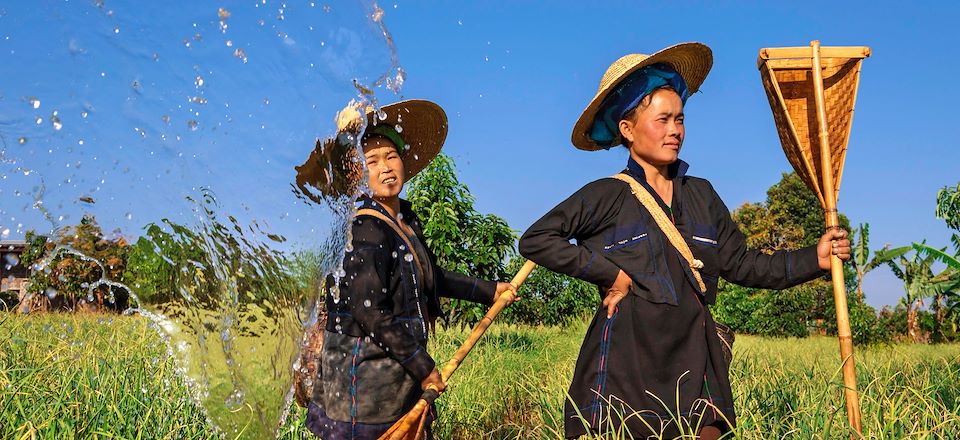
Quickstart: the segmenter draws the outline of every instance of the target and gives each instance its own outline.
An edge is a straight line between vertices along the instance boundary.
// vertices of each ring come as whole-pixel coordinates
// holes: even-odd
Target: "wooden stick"
[[[870,56],[871,52],[870,48],[861,46],[841,47],[826,47],[822,48],[819,56],[823,58],[865,58]],[[764,59],[789,58],[810,58],[810,47],[782,47],[780,48],[765,48],[760,51],[760,57]]]
[[[862,438],[861,418],[856,381],[855,362],[846,296],[842,262],[836,255],[830,255],[831,270],[837,317],[837,326],[841,357],[843,364],[843,378],[848,420],[851,426],[860,438]],[[818,40],[811,41],[813,63],[812,70],[819,131],[823,199],[825,203],[825,218],[827,230],[839,227],[836,206],[836,194],[834,187],[828,129],[826,117],[823,80],[820,59],[820,44]]]
[[[446,365],[441,372],[441,378],[445,383],[452,376],[463,360],[479,340],[491,323],[502,310],[512,299],[512,294],[506,291],[494,304],[480,321],[474,328],[469,336]],[[517,289],[521,285],[536,266],[534,262],[528,260],[517,273],[510,283]]]

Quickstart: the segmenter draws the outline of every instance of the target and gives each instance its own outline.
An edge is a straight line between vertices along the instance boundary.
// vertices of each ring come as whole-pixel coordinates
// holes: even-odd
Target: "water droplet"
[[[50,117],[50,121],[54,129],[58,131],[62,129],[62,123],[58,116],[57,115],[55,111],[54,114]]]
[[[399,124],[398,123],[395,127],[395,129],[397,132],[398,133],[402,133],[403,130],[401,125]]]
[[[28,103],[35,109],[39,109],[41,104],[41,102],[38,98],[34,97],[29,97],[28,99]]]
[[[203,86],[204,84],[204,80],[201,75],[197,75],[195,79],[195,87],[197,87],[198,88]]]
[[[391,256],[393,257],[391,258],[396,258],[398,254],[397,253],[395,250],[394,252],[392,252]]]
[[[350,252],[352,252],[354,248],[353,247],[352,243],[348,242],[345,246],[345,251],[349,253]]]
[[[457,21],[458,25],[462,26],[463,24],[462,18],[461,20],[459,20]]]
[[[364,300],[363,305],[366,307],[370,307],[372,304],[370,300],[368,299],[366,300]]]
[[[57,293],[57,291],[55,289],[51,288],[48,287],[45,291],[46,296],[50,299],[54,299],[56,297]]]
[[[233,44],[232,40],[227,40],[225,43],[226,46],[228,47],[232,47],[233,45]]]
[[[189,101],[200,105],[204,105],[208,103],[207,99],[201,96],[194,96],[189,99]]]
[[[84,119],[88,117],[89,113],[88,111],[84,110],[83,112],[82,110],[80,114],[82,119],[83,117]]]
[[[42,123],[43,119],[41,117],[37,117],[35,121],[36,124],[38,125]]]
[[[224,20],[228,19],[231,15],[231,13],[226,9],[222,7],[221,6],[218,10],[218,16],[220,20]]]
[[[28,141],[29,140],[25,137],[21,137],[18,139],[18,143],[21,145],[25,145]]]
[[[407,262],[409,262],[413,261],[414,257],[412,253],[406,253],[404,256],[404,260]]]
[[[418,154],[414,154],[413,156],[414,160],[419,160],[419,158]]]
[[[247,63],[248,59],[245,50],[242,48],[237,48],[234,52],[234,57],[241,60],[243,63]]]
[[[410,144],[405,144],[404,147],[404,151],[406,151],[410,150],[411,147]]]
[[[131,88],[138,93],[142,91],[142,86],[139,80],[133,80],[131,84]]]
[[[196,131],[198,130],[199,122],[195,120],[190,120],[187,122],[188,128],[192,131]]]
[[[119,27],[115,27],[114,30],[114,34],[119,34],[120,30]]]
[[[128,212],[128,213],[125,214],[125,218],[128,220],[132,220],[133,214]]]
[[[171,120],[171,117],[168,115],[163,115],[161,118],[161,119],[165,124],[169,124]]]

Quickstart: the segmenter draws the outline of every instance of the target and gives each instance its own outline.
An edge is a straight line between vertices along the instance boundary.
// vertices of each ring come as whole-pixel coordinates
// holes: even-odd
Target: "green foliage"
[[[955,187],[945,187],[940,190],[937,195],[937,201],[936,216],[945,220],[948,226],[952,229],[960,231],[960,183]]]
[[[498,319],[506,322],[532,325],[565,326],[582,319],[595,311],[600,301],[596,286],[581,280],[553,272],[543,267],[537,267],[519,289],[520,301],[516,302],[504,311]],[[507,267],[507,272],[512,273],[517,272],[526,260],[521,257],[513,257]]]
[[[86,307],[110,307],[122,310],[127,307],[127,291],[116,284],[122,277],[129,248],[124,239],[118,235],[114,238],[106,238],[93,216],[85,216],[78,225],[68,226],[51,238],[30,231],[26,234],[27,246],[21,260],[23,264],[32,267],[29,290],[32,309],[73,309],[79,305]]]
[[[171,438],[198,439],[219,438],[199,407],[187,398],[188,393],[160,337],[150,328],[148,320],[138,317],[0,315],[0,334],[13,336],[0,339],[0,438],[22,439],[103,438]],[[564,438],[562,408],[586,325],[582,320],[566,328],[493,326],[457,372],[450,389],[437,401],[438,417],[433,430],[436,439],[514,438],[548,440]],[[838,371],[840,366],[836,338],[768,339],[743,335],[737,338],[730,375],[738,418],[733,437],[746,440],[777,438],[849,438]],[[871,438],[910,439],[953,438],[960,423],[960,372],[956,361],[960,356],[960,344],[944,344],[935,346],[905,345],[857,347],[857,369],[863,425]],[[440,359],[449,358],[466,336],[467,331],[449,327],[438,331],[428,350]],[[314,439],[304,425],[304,410],[295,407],[280,430],[279,439]],[[249,433],[238,438],[255,438]]]
[[[466,186],[458,180],[453,159],[441,152],[427,167],[411,180],[407,186],[406,199],[412,203],[413,209],[421,221],[427,244],[436,255],[438,264],[446,269],[490,280],[504,279],[506,275],[504,264],[512,253],[516,234],[503,219],[494,215],[482,215],[475,211],[473,197]],[[459,324],[471,324],[480,320],[485,312],[485,306],[461,300],[451,300],[449,304],[448,319]]]

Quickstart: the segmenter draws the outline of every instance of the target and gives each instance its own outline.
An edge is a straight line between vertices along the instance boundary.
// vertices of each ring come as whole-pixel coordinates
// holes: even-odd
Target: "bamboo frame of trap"
[[[826,229],[838,228],[837,201],[849,138],[862,60],[871,54],[869,47],[822,47],[816,39],[807,47],[764,48],[760,50],[757,63],[785,154],[793,167],[806,184],[817,196],[824,210]],[[848,421],[858,437],[862,438],[861,418],[856,381],[855,363],[842,264],[837,256],[831,255],[831,273],[837,316],[837,323]]]

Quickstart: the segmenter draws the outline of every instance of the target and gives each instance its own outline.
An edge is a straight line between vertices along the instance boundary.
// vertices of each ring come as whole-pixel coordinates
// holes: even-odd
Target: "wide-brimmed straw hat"
[[[377,111],[371,106],[366,110],[367,132],[375,127],[386,125],[395,131],[403,141],[403,145],[396,145],[405,168],[405,181],[409,180],[425,168],[439,154],[447,134],[447,116],[439,105],[427,100],[406,100],[384,106]],[[356,151],[351,143],[338,142],[335,137],[323,141],[317,140],[316,146],[304,164],[296,167],[296,184],[304,195],[318,202],[320,197],[314,189],[327,196],[347,195],[355,191],[362,176],[362,165],[356,159]],[[338,132],[348,132],[359,136],[360,115],[354,106],[350,105],[338,114]]]
[[[608,94],[615,89],[617,85],[631,74],[642,68],[659,63],[668,64],[681,75],[686,83],[689,96],[696,92],[702,84],[711,68],[713,59],[711,49],[702,43],[692,42],[680,44],[666,48],[651,55],[639,54],[630,54],[622,57],[609,66],[601,80],[599,88],[595,96],[587,106],[574,126],[571,140],[575,147],[582,150],[593,151],[605,148],[597,144],[589,135],[597,113]]]
[[[367,130],[375,126],[385,124],[395,129],[407,145],[397,145],[405,170],[405,180],[408,181],[428,165],[439,153],[447,135],[448,129],[446,113],[440,106],[433,102],[426,100],[413,99],[390,104],[382,107],[379,113],[370,108],[367,113]]]

